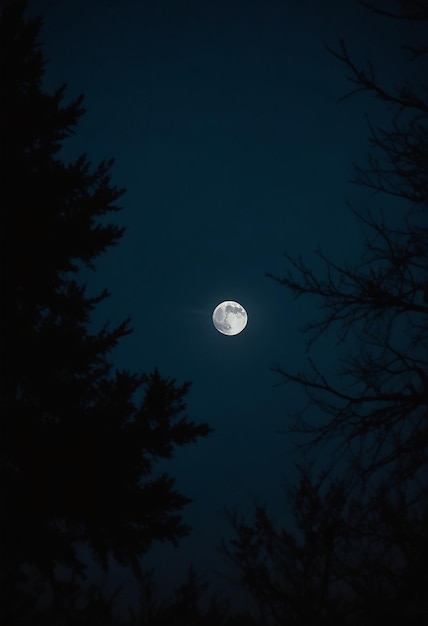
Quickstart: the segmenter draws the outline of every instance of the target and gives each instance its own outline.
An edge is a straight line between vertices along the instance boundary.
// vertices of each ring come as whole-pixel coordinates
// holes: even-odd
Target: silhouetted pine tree
[[[110,183],[111,160],[93,167],[84,154],[68,164],[59,157],[62,144],[74,131],[83,112],[81,96],[69,104],[63,104],[65,85],[52,94],[42,90],[44,58],[37,40],[42,20],[24,18],[25,2],[13,2],[2,11],[0,28],[1,58],[1,372],[2,539],[1,549],[2,585],[10,606],[20,581],[26,563],[52,578],[57,564],[69,565],[74,571],[83,571],[75,551],[75,542],[87,543],[103,567],[107,567],[109,554],[138,570],[139,559],[156,539],[175,542],[189,530],[182,524],[180,512],[189,499],[174,489],[174,481],[169,475],[153,476],[154,463],[160,458],[171,458],[175,449],[211,432],[207,424],[195,424],[185,416],[185,400],[190,385],[163,378],[157,370],[148,375],[115,370],[110,355],[119,340],[130,332],[129,320],[112,329],[106,326],[97,332],[90,328],[91,314],[108,292],[90,296],[79,279],[79,268],[93,268],[97,257],[119,241],[124,230],[103,218],[120,208],[115,204],[124,191]]]
[[[258,506],[251,521],[244,520],[235,512],[228,512],[235,538],[224,544],[224,552],[236,565],[242,585],[257,603],[263,624],[278,626],[308,626],[356,624],[364,626],[375,626],[380,623],[399,622],[407,625],[423,626],[428,615],[428,600],[426,594],[428,579],[427,557],[428,551],[426,484],[423,494],[408,490],[408,484],[383,483],[372,488],[366,498],[353,494],[347,479],[332,480],[327,473],[315,478],[307,469],[301,468],[298,486],[284,494],[292,521],[285,528],[274,521],[263,506]]]
[[[263,506],[257,506],[252,521],[246,521],[235,511],[228,511],[227,515],[235,535],[233,539],[223,545],[223,551],[235,564],[239,572],[241,584],[256,601],[263,623],[278,625],[294,624],[302,626],[343,624],[349,600],[343,597],[344,583],[340,584],[341,570],[341,559],[348,544],[349,530],[346,519],[347,506],[346,483],[338,481],[330,484],[326,475],[320,476],[316,481],[308,470],[299,467],[300,478],[296,487],[290,488],[284,496],[293,520],[292,526],[288,529],[278,527]]]

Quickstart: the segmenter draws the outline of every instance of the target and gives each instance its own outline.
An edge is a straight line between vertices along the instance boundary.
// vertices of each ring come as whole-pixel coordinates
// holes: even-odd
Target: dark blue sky
[[[316,316],[315,302],[293,301],[287,292],[265,277],[264,272],[283,273],[283,250],[315,263],[314,250],[318,245],[339,263],[357,258],[361,239],[357,224],[345,203],[367,197],[349,183],[353,161],[364,162],[368,147],[365,113],[379,120],[383,109],[363,96],[338,105],[336,100],[348,90],[345,68],[323,49],[323,40],[334,46],[342,36],[357,60],[372,59],[381,70],[379,76],[390,85],[399,69],[394,52],[395,42],[403,40],[405,25],[374,19],[352,0],[253,1],[219,0],[32,0],[30,11],[44,14],[43,44],[48,59],[45,87],[52,89],[66,81],[70,100],[84,92],[87,111],[74,138],[66,143],[63,158],[73,158],[85,150],[93,162],[114,156],[113,183],[127,188],[117,220],[128,227],[122,242],[99,262],[97,273],[87,279],[92,289],[110,288],[111,298],[100,308],[94,323],[117,322],[131,315],[135,332],[123,341],[114,357],[117,366],[147,372],[157,365],[163,375],[194,382],[187,403],[191,419],[209,422],[216,431],[206,440],[181,450],[169,467],[181,491],[194,499],[183,516],[194,530],[177,551],[168,546],[154,549],[147,559],[166,586],[178,581],[192,562],[205,578],[212,579],[212,568],[226,569],[217,552],[221,539],[231,537],[222,512],[225,506],[249,514],[255,501],[265,503],[279,522],[284,511],[281,485],[295,476],[291,437],[282,433],[302,397],[300,390],[275,386],[278,378],[268,369],[279,361],[287,369],[302,369],[307,358],[305,337],[298,330],[302,322]],[[222,336],[212,327],[211,311],[222,299],[237,299],[246,309],[250,318],[245,332],[235,337]],[[333,336],[313,351],[327,372],[333,368],[336,356]]]

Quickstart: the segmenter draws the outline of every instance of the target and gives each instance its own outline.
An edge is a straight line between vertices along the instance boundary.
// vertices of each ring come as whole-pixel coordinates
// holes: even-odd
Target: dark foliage
[[[25,580],[23,564],[36,568],[54,582],[56,566],[62,564],[81,574],[85,567],[77,558],[76,543],[89,545],[95,558],[107,569],[109,556],[138,570],[140,558],[155,540],[177,542],[188,530],[181,521],[181,511],[189,499],[175,490],[173,478],[166,474],[155,476],[155,461],[172,458],[175,448],[194,441],[210,432],[208,424],[195,424],[185,416],[185,400],[190,384],[167,379],[155,371],[148,375],[114,370],[110,355],[120,339],[130,333],[129,319],[113,329],[107,324],[96,331],[90,321],[95,307],[108,296],[107,290],[92,297],[78,278],[81,268],[94,268],[97,257],[119,241],[124,230],[106,218],[118,208],[123,191],[111,184],[111,160],[93,167],[84,154],[68,164],[60,156],[61,145],[74,131],[83,112],[82,97],[64,105],[65,85],[52,94],[43,91],[44,58],[37,40],[42,21],[24,19],[25,2],[14,2],[3,9],[0,28],[1,58],[1,365],[2,587],[12,612],[21,607],[17,584]]]
[[[204,609],[202,604],[209,585],[200,582],[197,575],[191,566],[187,574],[187,578],[175,591],[169,599],[159,601],[157,597],[157,588],[153,571],[147,572],[140,578],[140,604],[137,611],[131,611],[131,626],[185,626],[189,625],[214,626],[227,626],[229,622],[227,606],[213,598]]]
[[[256,507],[254,520],[249,524],[242,520],[236,512],[230,511],[227,515],[237,538],[224,545],[223,549],[239,569],[242,584],[258,602],[260,613],[266,624],[339,624],[343,618],[343,601],[335,591],[337,580],[337,563],[339,548],[343,547],[347,531],[345,519],[346,492],[344,484],[338,482],[326,487],[324,475],[315,483],[308,472],[301,468],[299,485],[286,495],[290,502],[295,526],[290,532],[284,529],[277,530],[264,507]]]
[[[121,587],[117,588],[113,593],[109,593],[93,583],[84,584],[74,576],[66,580],[56,581],[54,585],[46,585],[44,579],[34,579],[32,585],[25,588],[21,593],[21,608],[17,624],[31,626],[263,626],[246,612],[231,613],[228,604],[213,597],[208,600],[206,596],[209,585],[201,582],[193,569],[189,568],[186,580],[177,587],[170,597],[160,599],[153,569],[139,574],[140,594],[138,607],[130,606],[126,609],[120,599]]]
[[[428,501],[426,483],[419,488],[385,482],[366,493],[354,493],[346,479],[332,481],[326,474],[315,479],[308,470],[301,469],[299,485],[285,495],[293,521],[289,529],[276,527],[264,507],[257,507],[253,519],[249,522],[242,520],[235,511],[228,514],[236,538],[224,545],[225,552],[235,564],[240,574],[241,583],[257,602],[264,624],[309,626],[355,624],[371,626],[381,623],[399,623],[422,626],[426,621],[428,610],[426,591],[428,580],[427,556],[428,552]]]

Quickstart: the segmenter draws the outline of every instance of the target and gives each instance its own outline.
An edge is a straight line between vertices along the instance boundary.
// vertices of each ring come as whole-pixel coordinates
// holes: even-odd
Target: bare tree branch
[[[400,471],[416,472],[428,462],[428,227],[426,216],[428,205],[428,106],[425,86],[418,93],[404,84],[391,92],[379,84],[372,64],[361,70],[350,57],[345,43],[341,40],[339,52],[326,45],[327,50],[350,70],[349,80],[356,88],[344,98],[360,91],[368,92],[392,107],[390,126],[382,128],[369,124],[371,153],[365,166],[355,165],[354,184],[372,189],[379,198],[401,200],[401,216],[396,208],[393,223],[385,209],[352,210],[361,226],[364,240],[360,261],[349,264],[338,264],[317,249],[322,271],[309,269],[300,256],[296,259],[285,253],[288,269],[282,277],[267,275],[292,293],[295,298],[305,295],[317,298],[321,312],[320,318],[308,322],[302,329],[308,333],[308,349],[321,336],[332,330],[337,331],[338,343],[350,346],[350,350],[338,366],[330,381],[310,359],[308,372],[291,373],[279,366],[273,368],[282,382],[290,382],[301,386],[306,392],[308,405],[296,415],[290,431],[308,435],[306,446],[312,449],[318,444],[336,442],[337,455],[351,452],[355,465],[364,477],[384,467],[400,467]],[[406,4],[421,17],[425,4],[417,1]],[[373,4],[361,2],[374,9]]]
[[[372,92],[377,98],[384,102],[393,104],[399,107],[400,113],[404,110],[415,110],[425,114],[428,114],[428,106],[424,99],[413,92],[405,85],[397,89],[395,93],[390,92],[381,86],[377,81],[373,64],[369,61],[366,69],[359,69],[352,60],[348,52],[345,42],[341,38],[340,43],[340,51],[335,50],[327,44],[324,45],[328,52],[336,58],[346,64],[351,73],[348,77],[349,82],[357,87],[339,99],[339,102],[344,101],[356,93],[366,91]]]
[[[420,21],[424,21],[428,20],[428,7],[426,3],[415,0],[401,0],[402,9],[401,13],[392,12],[380,8],[371,2],[368,2],[364,0],[358,0],[359,4],[371,10],[374,14],[400,20]]]

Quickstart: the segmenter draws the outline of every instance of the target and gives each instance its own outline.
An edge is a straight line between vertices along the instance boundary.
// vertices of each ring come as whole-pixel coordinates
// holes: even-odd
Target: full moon
[[[231,336],[239,334],[244,329],[247,324],[248,317],[246,311],[238,302],[232,301],[224,301],[216,306],[213,312],[212,317],[213,323],[215,327],[220,333]]]

